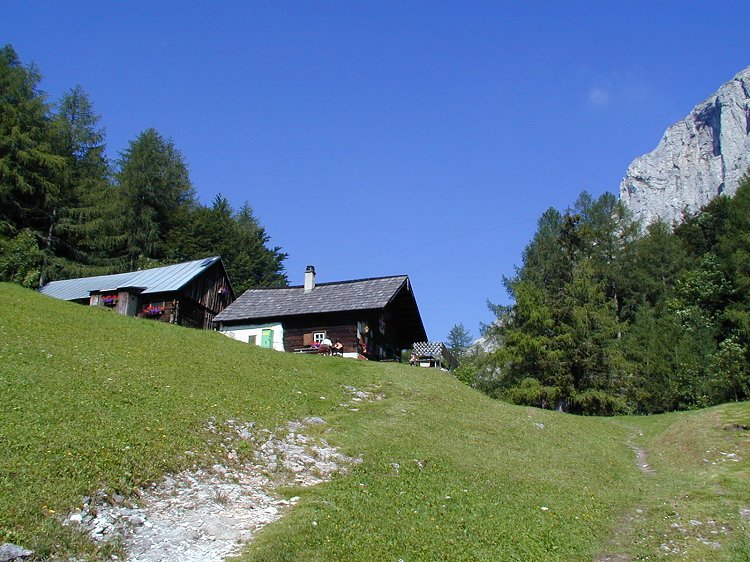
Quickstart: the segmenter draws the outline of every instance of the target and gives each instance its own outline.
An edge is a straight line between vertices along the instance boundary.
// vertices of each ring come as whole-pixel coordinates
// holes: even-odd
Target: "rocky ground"
[[[222,443],[227,461],[210,467],[169,475],[137,493],[135,497],[109,496],[103,492],[82,499],[82,508],[67,514],[63,524],[81,527],[96,543],[115,545],[123,555],[111,557],[115,560],[124,558],[132,562],[218,562],[239,553],[245,543],[249,542],[262,527],[278,519],[296,503],[299,498],[282,499],[274,492],[281,485],[312,486],[331,479],[335,474],[345,472],[363,459],[346,456],[322,438],[309,436],[311,428],[326,424],[322,418],[309,417],[273,431],[255,428],[254,423],[240,423],[229,420],[220,425],[214,420],[209,423],[209,431],[222,437]],[[340,405],[356,411],[362,402],[383,399],[380,395],[346,386],[344,390],[350,401]],[[0,544],[0,562],[33,559],[33,553],[16,545]],[[241,441],[251,442],[254,453],[253,462],[242,461],[235,448]]]
[[[128,560],[135,562],[158,562],[162,561],[203,562],[221,561],[228,556],[238,554],[243,544],[251,540],[258,530],[281,517],[299,498],[284,500],[274,493],[276,486],[290,484],[311,486],[327,480],[361,460],[345,456],[323,439],[314,439],[304,434],[305,428],[326,423],[321,418],[307,418],[300,421],[291,421],[283,431],[256,430],[251,424],[238,424],[230,420],[226,423],[233,433],[223,439],[228,462],[203,469],[171,475],[141,491],[137,500],[132,503],[122,498],[108,498],[102,494],[94,498],[85,498],[82,509],[68,515],[66,523],[83,527],[95,541],[121,543]],[[253,463],[240,462],[234,446],[239,439],[254,442],[255,458]]]

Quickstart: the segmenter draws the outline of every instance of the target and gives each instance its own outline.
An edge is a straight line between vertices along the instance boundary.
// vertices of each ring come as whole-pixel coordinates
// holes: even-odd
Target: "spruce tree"
[[[58,152],[66,157],[66,166],[59,179],[61,196],[59,208],[55,213],[55,219],[50,226],[48,246],[53,249],[62,270],[59,275],[63,277],[74,277],[106,272],[123,267],[111,250],[118,245],[117,228],[122,226],[122,221],[116,210],[118,194],[110,182],[110,167],[105,155],[105,134],[99,123],[99,119],[86,92],[79,85],[66,93],[59,103],[53,123],[55,129]]]
[[[196,204],[194,192],[184,159],[171,140],[165,139],[152,127],[140,134],[121,155],[116,179],[120,189],[123,206],[126,262],[131,270],[154,265],[167,261],[169,254],[167,240],[173,230],[184,226]]]
[[[6,241],[24,229],[29,229],[43,246],[48,249],[49,232],[60,201],[59,177],[65,166],[65,159],[54,151],[49,107],[38,87],[41,76],[34,66],[23,66],[12,46],[7,45],[0,49],[0,234]],[[43,280],[44,266],[41,275]]]
[[[256,220],[249,203],[244,203],[239,212],[235,213],[226,197],[217,194],[211,207],[198,206],[190,213],[188,221],[179,228],[174,230],[169,242],[173,252],[172,256],[175,261],[201,258],[210,255],[221,255],[235,290],[239,294],[252,287],[283,287],[287,285],[287,279],[282,267],[286,254],[281,252],[279,247],[268,248],[269,238],[264,229]]]
[[[456,357],[460,361],[472,342],[472,338],[470,332],[464,327],[462,323],[458,323],[452,327],[447,337],[448,348]]]

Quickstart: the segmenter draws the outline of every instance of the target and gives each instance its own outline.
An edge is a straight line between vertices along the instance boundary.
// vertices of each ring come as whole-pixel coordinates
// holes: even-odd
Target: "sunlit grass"
[[[677,557],[690,560],[750,560],[750,536],[747,517],[750,513],[750,432],[743,428],[750,427],[750,408],[748,403],[722,405],[706,410],[627,419],[626,423],[642,432],[635,439],[650,452],[650,461],[657,475],[648,479],[650,491],[641,502],[645,518],[631,530],[632,553],[641,557]]]
[[[303,498],[286,517],[265,529],[244,556],[250,560],[591,560],[607,546],[613,533],[624,533],[624,544],[639,556],[660,554],[660,535],[670,531],[667,510],[725,521],[733,527],[719,552],[700,547],[697,551],[728,560],[747,552],[748,544],[737,509],[748,499],[746,462],[704,466],[700,457],[710,443],[720,449],[738,445],[744,433],[721,428],[727,423],[750,424],[748,404],[722,407],[705,412],[613,420],[579,417],[498,403],[468,388],[449,375],[432,370],[272,352],[236,342],[220,335],[119,316],[107,309],[94,309],[55,301],[7,284],[0,287],[0,538],[46,553],[100,556],[87,540],[59,524],[60,516],[80,505],[81,498],[99,489],[127,494],[168,472],[221,459],[222,449],[206,428],[210,419],[251,421],[270,429],[313,414],[327,420],[326,440],[365,460],[347,475],[312,489],[283,491]],[[637,470],[630,439],[650,449],[656,474],[648,477]],[[384,399],[354,406],[343,385],[377,391]],[[622,529],[621,516],[643,507],[645,520]],[[716,484],[725,492],[711,495]]]

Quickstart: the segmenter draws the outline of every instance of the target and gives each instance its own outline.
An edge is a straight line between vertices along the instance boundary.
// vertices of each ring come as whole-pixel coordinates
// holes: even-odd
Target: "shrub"
[[[622,397],[612,395],[604,391],[598,390],[587,390],[587,391],[576,393],[571,396],[569,402],[569,411],[576,414],[591,415],[610,416],[628,413],[628,408],[626,400]]]
[[[42,267],[44,260],[44,254],[39,248],[35,234],[30,230],[24,229],[12,239],[7,241],[0,246],[0,280],[6,280],[30,288],[37,288],[39,281]]]
[[[557,404],[561,396],[560,389],[554,387],[542,386],[541,382],[534,378],[529,377],[524,379],[516,386],[505,391],[502,397],[515,404],[532,406],[546,408],[552,408]]]

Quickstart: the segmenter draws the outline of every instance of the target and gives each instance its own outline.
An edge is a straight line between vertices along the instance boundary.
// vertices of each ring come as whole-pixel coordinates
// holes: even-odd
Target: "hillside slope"
[[[364,461],[331,482],[303,490],[291,488],[280,493],[302,497],[284,518],[263,530],[244,556],[249,560],[623,560],[636,555],[658,557],[677,547],[686,559],[743,559],[750,549],[743,513],[750,514],[746,453],[750,408],[746,403],[695,413],[624,419],[583,418],[500,403],[475,392],[444,373],[398,365],[281,354],[236,342],[220,335],[119,316],[106,309],[94,309],[53,300],[15,286],[0,284],[0,541],[14,542],[44,555],[106,558],[109,554],[60,520],[98,489],[131,497],[139,488],[171,472],[224,460],[224,451],[206,427],[228,420],[274,430],[289,421],[316,415],[326,421],[326,440]],[[347,386],[376,391],[383,399],[351,407]],[[708,526],[712,520],[721,533],[702,542],[690,520]],[[656,472],[639,471],[635,449],[649,455]],[[239,452],[252,459],[252,449]]]

